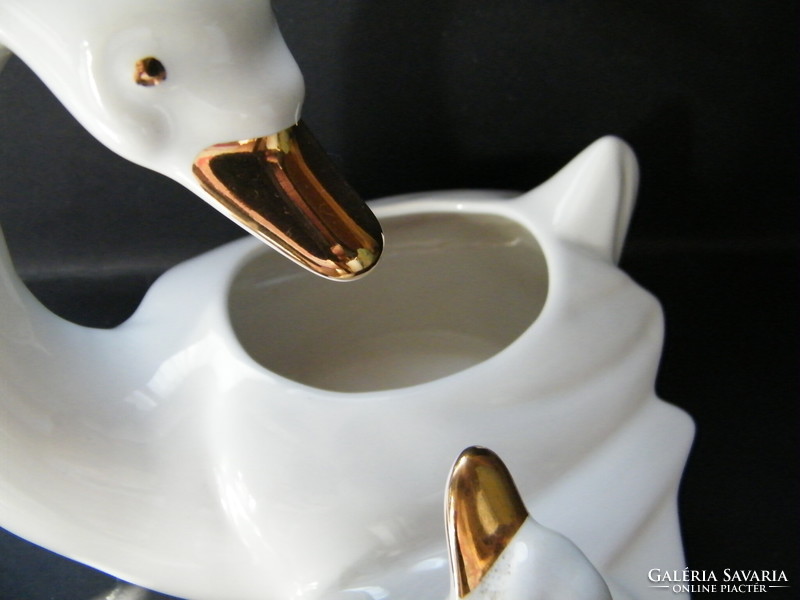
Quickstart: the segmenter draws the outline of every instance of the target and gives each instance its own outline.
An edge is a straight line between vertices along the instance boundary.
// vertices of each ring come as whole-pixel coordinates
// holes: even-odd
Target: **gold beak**
[[[336,280],[349,280],[364,274],[374,266],[382,251],[383,237],[380,225],[371,211],[359,196],[344,180],[302,121],[296,125],[274,134],[254,139],[217,144],[202,151],[194,161],[193,172],[204,189],[220,204],[223,211],[258,237],[286,256],[314,273]]]
[[[464,450],[455,463],[450,475],[446,503],[446,517],[451,567],[459,598],[463,598],[477,587],[527,518],[528,513],[507,468],[496,454],[486,448],[474,446]]]

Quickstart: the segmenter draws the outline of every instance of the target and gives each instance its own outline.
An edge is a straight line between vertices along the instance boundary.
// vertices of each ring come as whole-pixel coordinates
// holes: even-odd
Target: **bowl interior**
[[[545,302],[548,284],[547,266],[541,248],[528,230],[507,218],[484,214],[438,213],[382,219],[387,245],[379,265],[361,280],[336,284],[301,270],[273,252],[265,252],[248,261],[233,279],[228,298],[231,323],[242,346],[255,360],[273,372],[313,387],[342,392],[361,392],[398,388],[423,383],[467,369],[503,350],[534,322]]]

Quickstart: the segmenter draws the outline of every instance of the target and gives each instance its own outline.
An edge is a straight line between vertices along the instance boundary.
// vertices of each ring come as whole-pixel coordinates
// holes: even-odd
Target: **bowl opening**
[[[272,372],[309,386],[340,392],[364,392],[400,388],[432,381],[478,364],[506,348],[534,322],[546,301],[548,282],[547,266],[540,246],[528,230],[510,219],[488,214],[434,213],[381,219],[387,243],[380,264],[362,279],[345,283],[333,283],[299,269],[274,252],[265,252],[247,261],[233,279],[228,298],[230,321],[241,345],[253,359]]]

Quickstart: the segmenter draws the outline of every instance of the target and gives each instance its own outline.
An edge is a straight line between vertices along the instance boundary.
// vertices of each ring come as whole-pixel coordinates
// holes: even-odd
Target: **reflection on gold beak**
[[[382,250],[383,238],[380,224],[365,203],[345,181],[304,124],[300,123],[285,130],[261,138],[218,144],[205,149],[194,161],[193,172],[205,190],[214,197],[226,213],[258,237],[312,272],[336,280],[349,280],[366,273],[376,262]]]

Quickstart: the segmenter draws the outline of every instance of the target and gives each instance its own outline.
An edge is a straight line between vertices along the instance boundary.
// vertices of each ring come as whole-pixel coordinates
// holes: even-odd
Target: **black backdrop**
[[[541,182],[597,137],[612,132],[631,142],[642,164],[642,186],[622,266],[663,301],[667,320],[667,341],[657,388],[662,396],[686,409],[698,422],[698,434],[681,493],[681,512],[689,567],[696,569],[784,569],[797,587],[797,399],[797,42],[798,10],[791,0],[662,1],[442,0],[275,0],[273,4],[288,42],[307,78],[305,118],[357,188],[368,198],[420,189],[478,187],[526,189]],[[19,271],[45,303],[64,316],[89,325],[111,326],[131,313],[149,283],[170,265],[241,235],[241,231],[177,185],[113,156],[80,128],[19,61],[12,59],[0,78],[1,175],[0,217]],[[86,599],[108,584],[104,577],[4,534],[0,554],[0,599]]]

